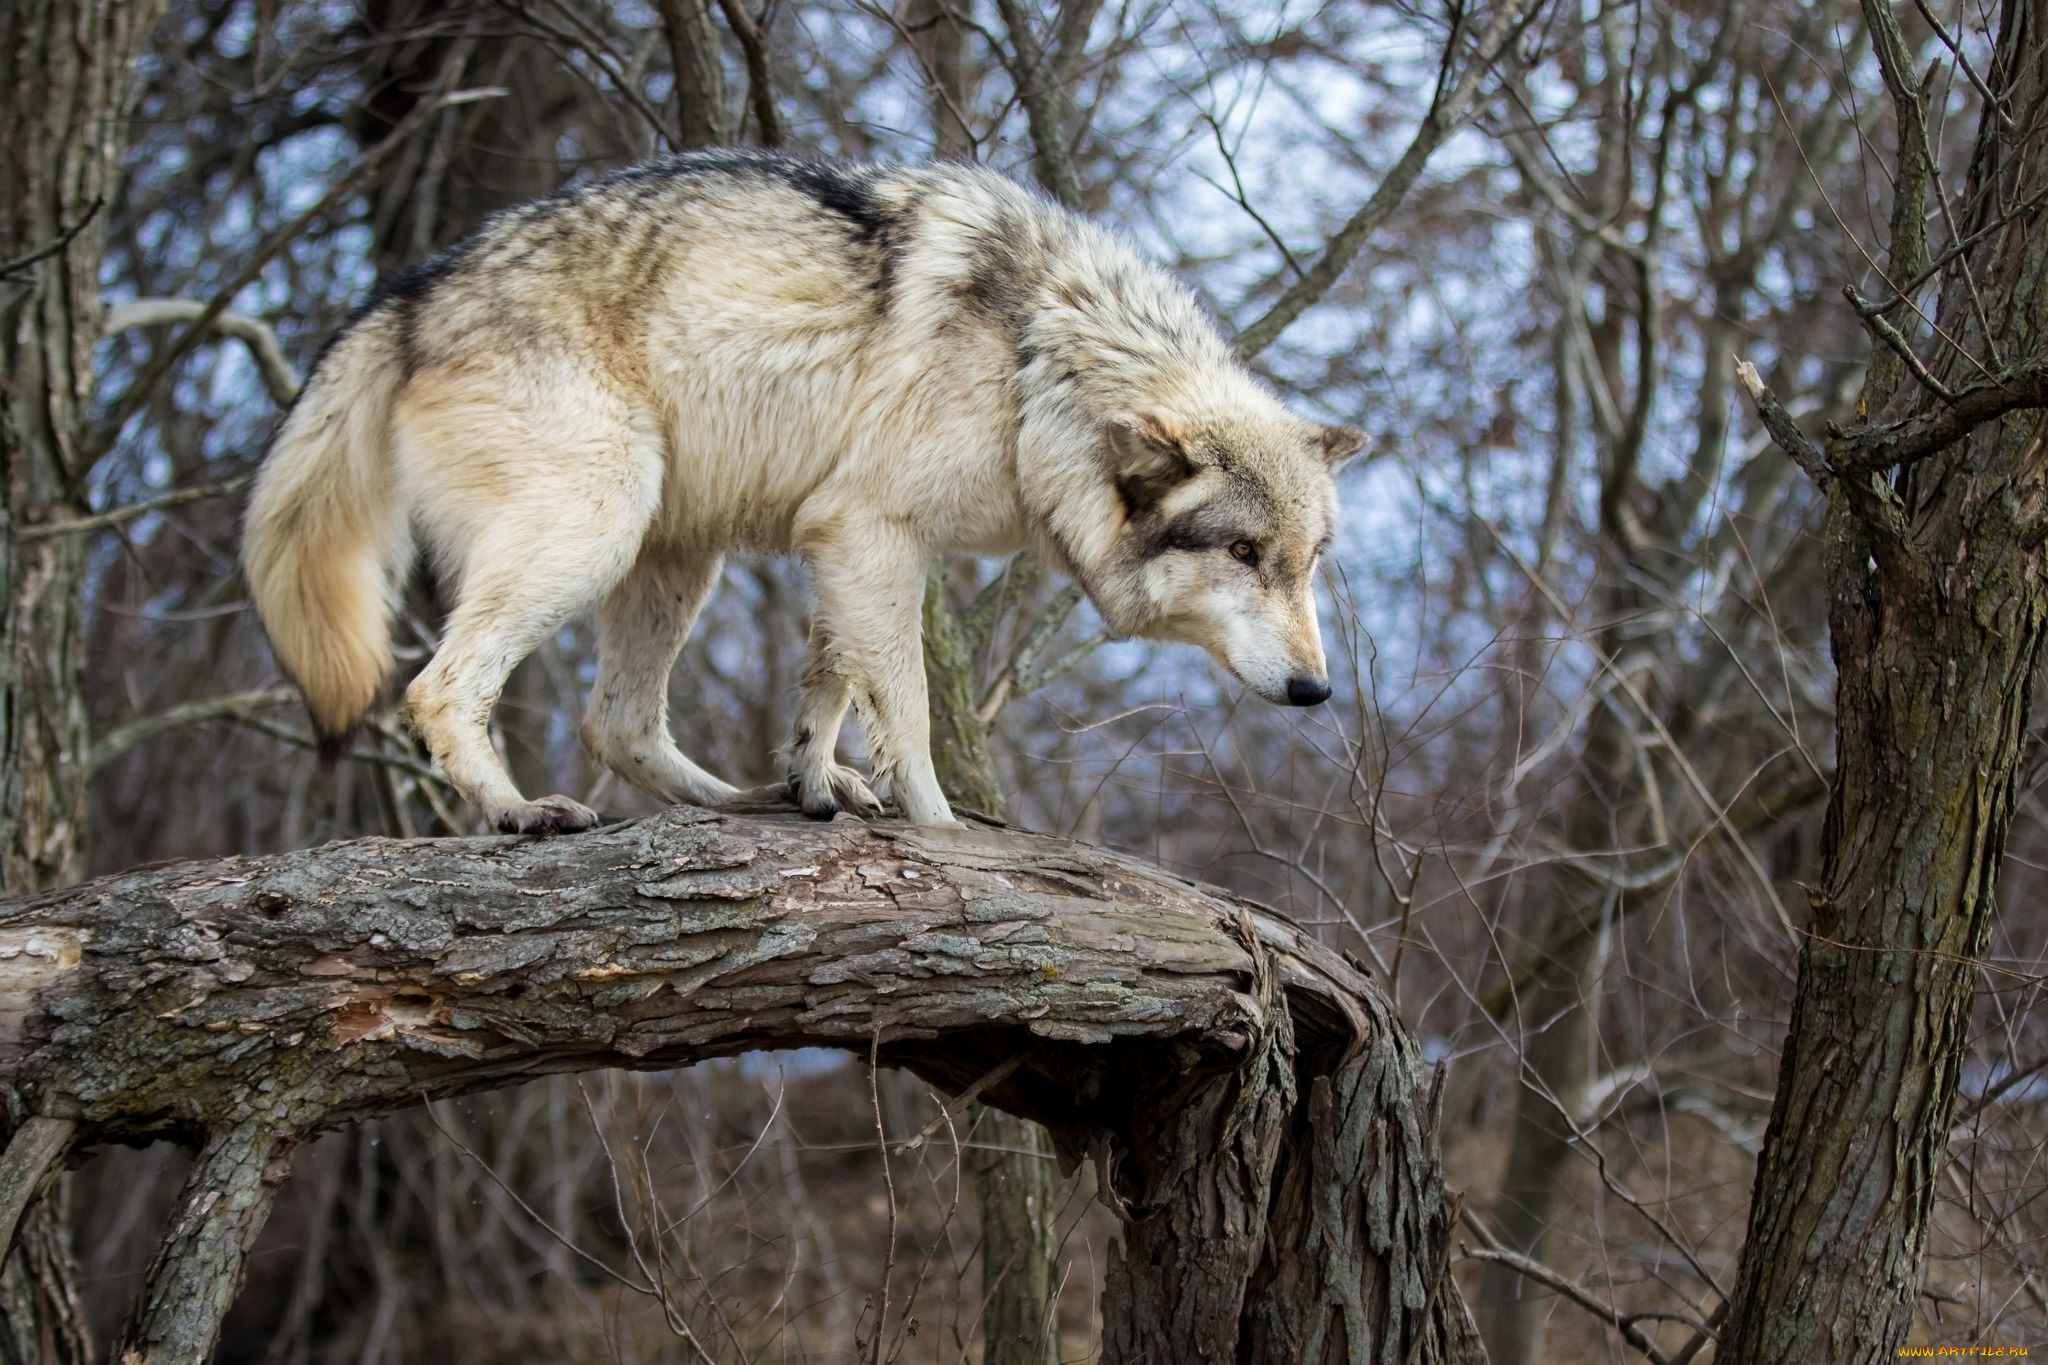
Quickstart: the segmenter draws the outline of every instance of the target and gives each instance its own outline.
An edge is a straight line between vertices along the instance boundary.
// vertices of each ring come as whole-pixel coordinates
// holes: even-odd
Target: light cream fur
[[[491,748],[487,722],[510,668],[576,611],[597,608],[600,667],[581,735],[595,757],[662,800],[719,803],[735,791],[678,752],[666,724],[667,675],[727,552],[742,548],[801,554],[815,583],[814,652],[790,752],[792,788],[811,812],[879,805],[857,774],[834,760],[835,738],[849,704],[866,725],[875,772],[915,823],[952,821],[932,768],[919,633],[924,568],[938,552],[1005,553],[1034,543],[1079,578],[1114,631],[1199,643],[1262,695],[1285,701],[1290,680],[1326,678],[1311,587],[1315,556],[1336,514],[1328,460],[1356,448],[1355,434],[1298,419],[1233,361],[1191,295],[1117,239],[997,176],[964,168],[875,171],[701,156],[627,176],[504,215],[430,276],[368,310],[321,365],[263,468],[249,515],[246,565],[264,623],[324,734],[340,733],[368,708],[388,668],[387,605],[416,535],[440,566],[454,602],[441,648],[407,690],[408,715],[453,783],[501,829],[579,829],[596,818],[565,796],[526,801]],[[1218,544],[1168,549],[1166,540],[1231,534],[1239,525],[1263,547],[1254,568]]]
[[[321,383],[309,388],[287,417],[252,495],[243,549],[246,573],[277,658],[302,691],[317,730],[329,738],[347,734],[370,708],[392,663],[389,639],[390,602],[413,551],[404,509],[399,502],[387,449],[390,407],[398,383],[388,364],[390,320],[371,318],[337,343],[321,367]]]

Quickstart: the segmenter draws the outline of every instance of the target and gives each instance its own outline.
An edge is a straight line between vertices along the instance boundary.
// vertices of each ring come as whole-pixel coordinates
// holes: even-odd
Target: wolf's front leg
[[[787,751],[790,793],[808,816],[826,820],[846,809],[864,816],[878,814],[882,805],[857,770],[836,761],[836,745],[851,698],[845,679],[831,667],[823,629],[813,629],[816,654],[804,678],[800,705]]]
[[[700,768],[677,748],[670,730],[667,705],[669,676],[697,615],[721,572],[722,558],[649,539],[643,543],[635,566],[603,603],[598,613],[598,669],[581,733],[587,749],[620,776],[665,803],[720,804],[740,794],[732,786]]]
[[[849,698],[867,731],[874,777],[889,779],[895,801],[907,819],[919,825],[957,825],[936,777],[930,753],[929,715],[922,654],[921,615],[927,552],[884,524],[832,519],[827,532],[806,539],[803,549],[812,571],[816,601],[812,677],[822,685],[807,691],[804,712],[813,719],[809,744],[817,748],[828,775],[840,717]],[[798,746],[805,744],[803,719],[799,719]],[[837,706],[829,680],[837,680]]]

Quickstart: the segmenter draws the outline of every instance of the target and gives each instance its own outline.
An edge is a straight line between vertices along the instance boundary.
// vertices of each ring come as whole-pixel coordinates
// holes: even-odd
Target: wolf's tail
[[[322,360],[282,427],[255,481],[245,528],[243,563],[257,610],[281,667],[301,690],[325,753],[338,753],[375,702],[392,665],[390,622],[412,551],[408,519],[399,497],[391,449],[391,406],[403,378],[398,319],[373,313],[352,327]]]

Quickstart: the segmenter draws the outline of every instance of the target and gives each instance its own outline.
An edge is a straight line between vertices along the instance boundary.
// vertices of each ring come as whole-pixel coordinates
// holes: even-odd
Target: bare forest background
[[[1297,405],[1373,439],[1340,480],[1347,510],[1324,596],[1334,699],[1300,715],[1248,700],[1193,652],[1106,641],[1074,589],[1027,562],[951,564],[938,591],[1011,822],[1122,848],[1283,909],[1379,975],[1446,1074],[1445,1157],[1468,1214],[1455,1270],[1498,1362],[1667,1359],[1732,1292],[1815,882],[1835,746],[1822,495],[1741,400],[1737,359],[1753,364],[1792,417],[1853,410],[1872,347],[1841,287],[1880,296],[1899,136],[1864,9],[1849,0],[1595,0],[1468,12],[1462,3],[1234,3],[1230,0],[662,0],[658,3],[174,0],[144,50],[121,181],[85,229],[108,237],[87,503],[82,673],[90,794],[41,879],[346,838],[471,832],[471,816],[388,712],[340,766],[322,768],[236,571],[239,498],[298,375],[380,278],[461,238],[491,211],[674,148],[732,143],[859,159],[971,158],[1045,187],[1175,265]],[[991,1116],[881,1158],[941,1113],[924,1086],[838,1055],[797,1053],[657,1074],[561,1078],[336,1132],[301,1155],[220,1348],[227,1362],[663,1360],[838,1361],[981,1359],[988,1260],[973,1182],[1030,1162],[1046,1177],[1059,1360],[1093,1359],[1110,1215],[1026,1133]],[[2030,732],[1936,1198],[1913,1342],[2048,1345],[2048,1012],[2048,764]],[[805,654],[805,584],[796,564],[734,563],[672,682],[681,747],[730,781],[771,781]],[[87,1319],[103,1341],[137,1285],[186,1160],[166,1146],[103,1154],[67,1179]],[[515,673],[497,727],[520,785],[634,815],[646,800],[597,776],[576,738],[593,641],[574,625]],[[1993,27],[1977,8],[1929,0],[1897,18],[1924,85],[1936,251],[1982,115]],[[433,583],[419,579],[400,630],[405,667],[425,659],[437,622]],[[668,1296],[630,1294],[604,1269],[647,1253]],[[217,301],[221,325],[188,342],[184,326]]]

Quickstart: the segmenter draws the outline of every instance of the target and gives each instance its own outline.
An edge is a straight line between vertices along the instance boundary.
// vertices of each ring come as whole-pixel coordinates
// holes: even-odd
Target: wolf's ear
[[[1327,464],[1334,469],[1364,449],[1367,439],[1361,431],[1348,426],[1317,423],[1314,427],[1319,448]]]
[[[1108,422],[1108,441],[1114,481],[1133,511],[1153,505],[1196,471],[1181,427],[1170,415],[1156,410],[1135,410],[1118,413]]]

